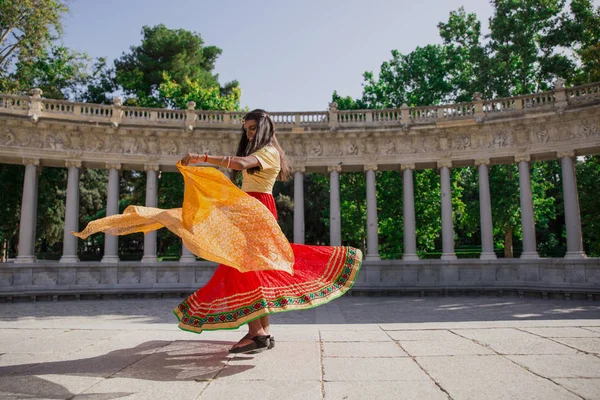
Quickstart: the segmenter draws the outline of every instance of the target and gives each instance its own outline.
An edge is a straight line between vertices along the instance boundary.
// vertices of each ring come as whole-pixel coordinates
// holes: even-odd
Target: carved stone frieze
[[[518,161],[529,154],[572,151],[576,154],[590,154],[583,149],[598,148],[600,136],[600,106],[594,108],[566,110],[563,114],[506,118],[500,121],[485,121],[478,125],[444,127],[407,125],[404,130],[400,125],[377,125],[371,129],[368,123],[361,127],[340,125],[335,132],[315,127],[298,132],[280,131],[279,140],[292,164],[317,167],[340,162],[349,165],[365,165],[377,163],[388,168],[394,164],[432,165],[439,160],[482,160],[515,156]],[[171,164],[187,152],[229,155],[236,152],[240,135],[236,129],[195,129],[189,132],[179,129],[166,129],[161,126],[146,125],[139,127],[124,124],[115,130],[108,125],[97,125],[41,120],[33,125],[28,119],[0,118],[0,153],[10,162],[26,155],[43,159],[46,151],[49,158],[84,160],[85,165],[99,161],[120,162],[130,168],[136,163],[140,168],[143,162],[161,165]]]

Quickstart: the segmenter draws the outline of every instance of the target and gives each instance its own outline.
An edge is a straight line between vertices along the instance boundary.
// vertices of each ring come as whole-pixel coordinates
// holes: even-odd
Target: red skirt
[[[234,329],[250,321],[272,313],[311,308],[324,304],[342,295],[349,290],[355,281],[362,262],[362,254],[360,250],[349,247],[314,246],[291,244],[295,258],[293,275],[278,271],[268,271],[242,272],[222,264],[218,266],[212,278],[201,288],[183,301],[174,311],[179,321],[179,327],[184,330],[200,333],[205,330]],[[273,214],[277,220],[277,212],[273,195],[264,193],[247,193],[262,202]]]

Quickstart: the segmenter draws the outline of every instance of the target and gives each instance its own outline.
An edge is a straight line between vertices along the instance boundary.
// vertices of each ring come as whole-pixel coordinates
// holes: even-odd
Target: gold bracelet
[[[231,162],[232,158],[231,156],[229,157],[228,158],[228,163],[226,168],[229,169],[230,167]]]
[[[223,166],[221,165],[224,165],[224,162],[226,158],[226,156],[223,156],[219,164],[219,165]]]

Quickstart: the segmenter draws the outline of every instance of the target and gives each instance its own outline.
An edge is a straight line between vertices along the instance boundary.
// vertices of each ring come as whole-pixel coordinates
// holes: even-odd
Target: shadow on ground
[[[65,386],[51,381],[51,377],[45,378],[44,376],[61,375],[65,376],[99,378],[129,378],[164,382],[185,381],[202,381],[214,379],[225,366],[228,359],[228,350],[233,343],[220,341],[149,341],[134,347],[112,351],[102,355],[94,357],[47,362],[24,364],[0,367],[0,398],[35,398],[62,399],[73,396]],[[125,397],[133,393],[112,393],[81,395],[81,398],[98,400]],[[227,376],[234,375],[254,367],[250,365],[234,365],[227,365]],[[236,357],[245,360],[252,357],[252,355]]]

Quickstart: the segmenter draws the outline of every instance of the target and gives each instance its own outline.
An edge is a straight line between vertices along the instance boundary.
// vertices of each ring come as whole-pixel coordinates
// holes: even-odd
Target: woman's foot
[[[270,335],[253,335],[248,333],[234,346],[229,350],[229,353],[238,354],[236,353],[256,352],[272,348],[271,344]]]

